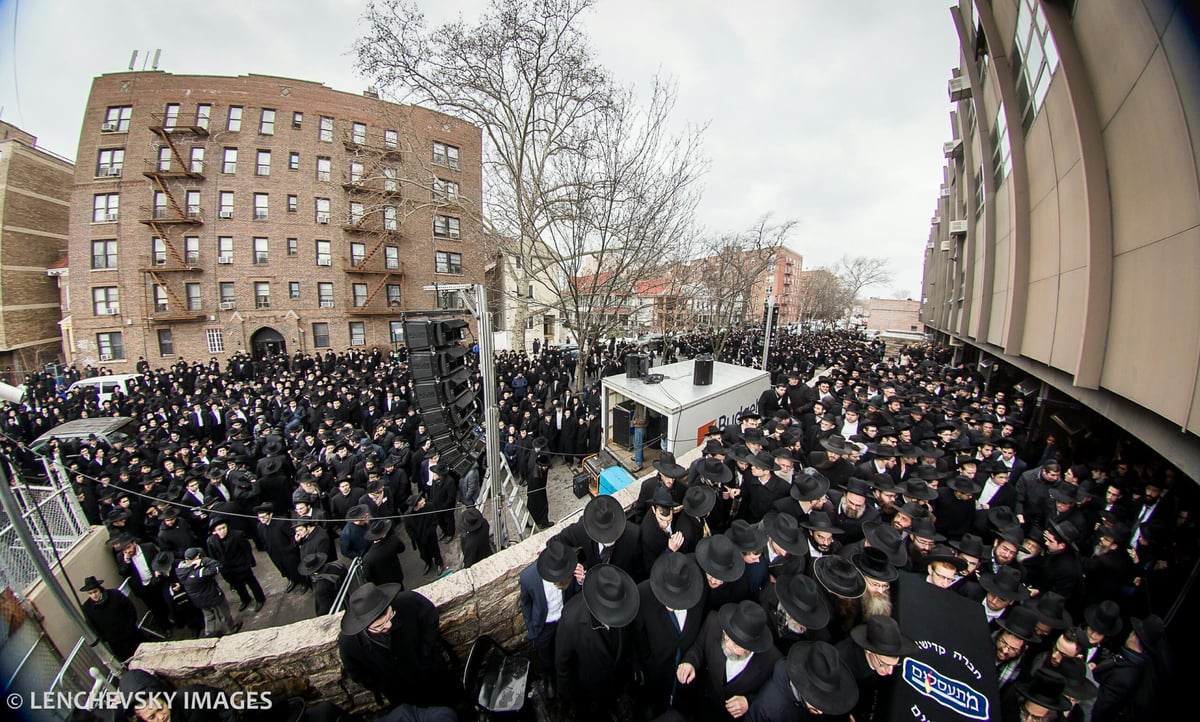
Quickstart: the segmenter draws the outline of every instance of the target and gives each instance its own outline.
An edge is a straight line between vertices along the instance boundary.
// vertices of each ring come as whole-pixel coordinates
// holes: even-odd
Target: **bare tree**
[[[893,278],[893,273],[887,266],[886,259],[876,257],[862,256],[851,257],[843,256],[834,268],[846,296],[844,314],[849,314],[864,289],[889,283]]]
[[[828,323],[843,318],[847,308],[845,289],[837,275],[828,268],[819,268],[802,274],[800,299],[801,317],[805,322],[817,322]]]
[[[892,298],[900,300],[911,299],[911,292],[907,289],[900,288],[891,290]]]

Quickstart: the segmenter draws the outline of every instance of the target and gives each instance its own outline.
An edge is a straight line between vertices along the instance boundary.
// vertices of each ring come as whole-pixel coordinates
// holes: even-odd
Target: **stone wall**
[[[346,708],[365,708],[373,704],[372,696],[354,683],[342,683],[337,644],[341,615],[308,619],[288,625],[211,639],[143,644],[130,662],[128,667],[154,672],[178,684],[203,683],[230,690],[287,689],[289,694],[330,700]],[[437,580],[416,590],[439,607],[441,632],[463,662],[473,641],[485,633],[510,650],[523,646],[526,632],[519,608],[518,574],[536,560],[546,541],[561,529],[557,526],[503,550],[476,565]],[[635,502],[640,484],[636,482],[614,496],[627,508]],[[685,466],[700,453],[698,448],[679,459]]]

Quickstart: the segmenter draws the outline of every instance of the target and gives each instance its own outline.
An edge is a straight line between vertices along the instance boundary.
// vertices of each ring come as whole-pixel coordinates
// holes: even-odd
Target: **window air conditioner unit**
[[[119,214],[115,213],[110,213],[106,215],[106,222],[117,222]]]
[[[329,257],[319,257],[317,260],[317,266],[332,266],[332,259]]]
[[[962,140],[960,139],[949,141],[943,144],[944,157],[961,157],[962,151]]]
[[[218,255],[218,264],[233,264],[233,255],[229,254]]]
[[[940,188],[940,197],[950,197],[950,188],[944,186]]]
[[[334,302],[332,301],[320,301],[320,308],[334,308]]]
[[[265,212],[260,212],[256,211],[254,215],[254,220],[267,220],[268,214]]]
[[[318,214],[316,220],[318,224],[326,224],[326,225],[330,223],[330,218],[329,214]]]
[[[109,306],[105,311],[106,315],[114,316],[119,314],[119,307],[113,306]]]
[[[972,95],[968,77],[960,76],[949,79],[948,90],[949,98],[951,102],[959,102],[971,98]]]
[[[113,360],[113,356],[110,354],[99,354],[99,358],[101,362],[109,362]]]
[[[164,257],[154,257],[154,266],[165,266],[168,260]]]
[[[115,122],[103,122],[101,128],[102,132],[116,132],[118,128],[118,124]]]
[[[946,252],[950,251],[951,247],[951,242],[948,240],[941,241],[940,250]]]
[[[955,220],[950,222],[950,234],[967,234],[967,220]]]
[[[227,301],[225,302],[221,302],[219,305],[220,310],[227,311],[234,310],[236,307],[236,303],[232,301]]]
[[[933,216],[931,220],[931,224],[936,225],[937,225],[941,223],[941,217],[939,216]]]
[[[219,218],[224,219],[233,219],[233,210],[223,210],[219,212]]]

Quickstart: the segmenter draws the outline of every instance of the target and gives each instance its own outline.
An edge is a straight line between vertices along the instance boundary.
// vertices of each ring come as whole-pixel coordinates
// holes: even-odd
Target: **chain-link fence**
[[[58,464],[47,464],[47,478],[35,486],[16,476],[13,490],[23,518],[30,531],[39,553],[51,565],[86,535],[90,527],[74,492]],[[22,544],[6,512],[0,508],[0,587],[7,587],[20,597],[25,589],[39,578],[32,556],[33,550],[27,550]]]

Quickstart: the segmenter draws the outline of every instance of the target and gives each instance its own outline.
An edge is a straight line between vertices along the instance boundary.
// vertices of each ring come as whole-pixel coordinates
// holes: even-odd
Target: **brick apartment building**
[[[46,275],[47,268],[57,263],[67,250],[68,207],[74,170],[70,161],[37,146],[36,137],[0,120],[0,380],[17,384],[26,372],[40,369],[44,363],[59,360],[62,348],[59,296],[55,281]]]
[[[108,74],[94,79],[81,132],[71,204],[69,313],[62,326],[71,362],[130,370],[140,356],[154,365],[246,353],[341,351],[350,347],[390,347],[402,339],[401,313],[455,304],[454,295],[422,290],[436,283],[476,283],[482,279],[484,263],[480,217],[482,136],[477,127],[445,114],[330,89],[318,83],[268,76],[181,76],[155,71]]]
[[[791,324],[801,320],[802,298],[801,274],[803,270],[803,257],[784,246],[779,246],[776,250],[775,262],[764,274],[760,282],[756,283],[751,308],[757,310],[750,313],[752,319],[764,306],[767,295],[775,295],[775,313],[778,324]]]
[[[872,297],[867,302],[865,329],[875,331],[899,331],[907,333],[922,333],[924,326],[920,319],[921,302],[913,299],[895,299]]]

